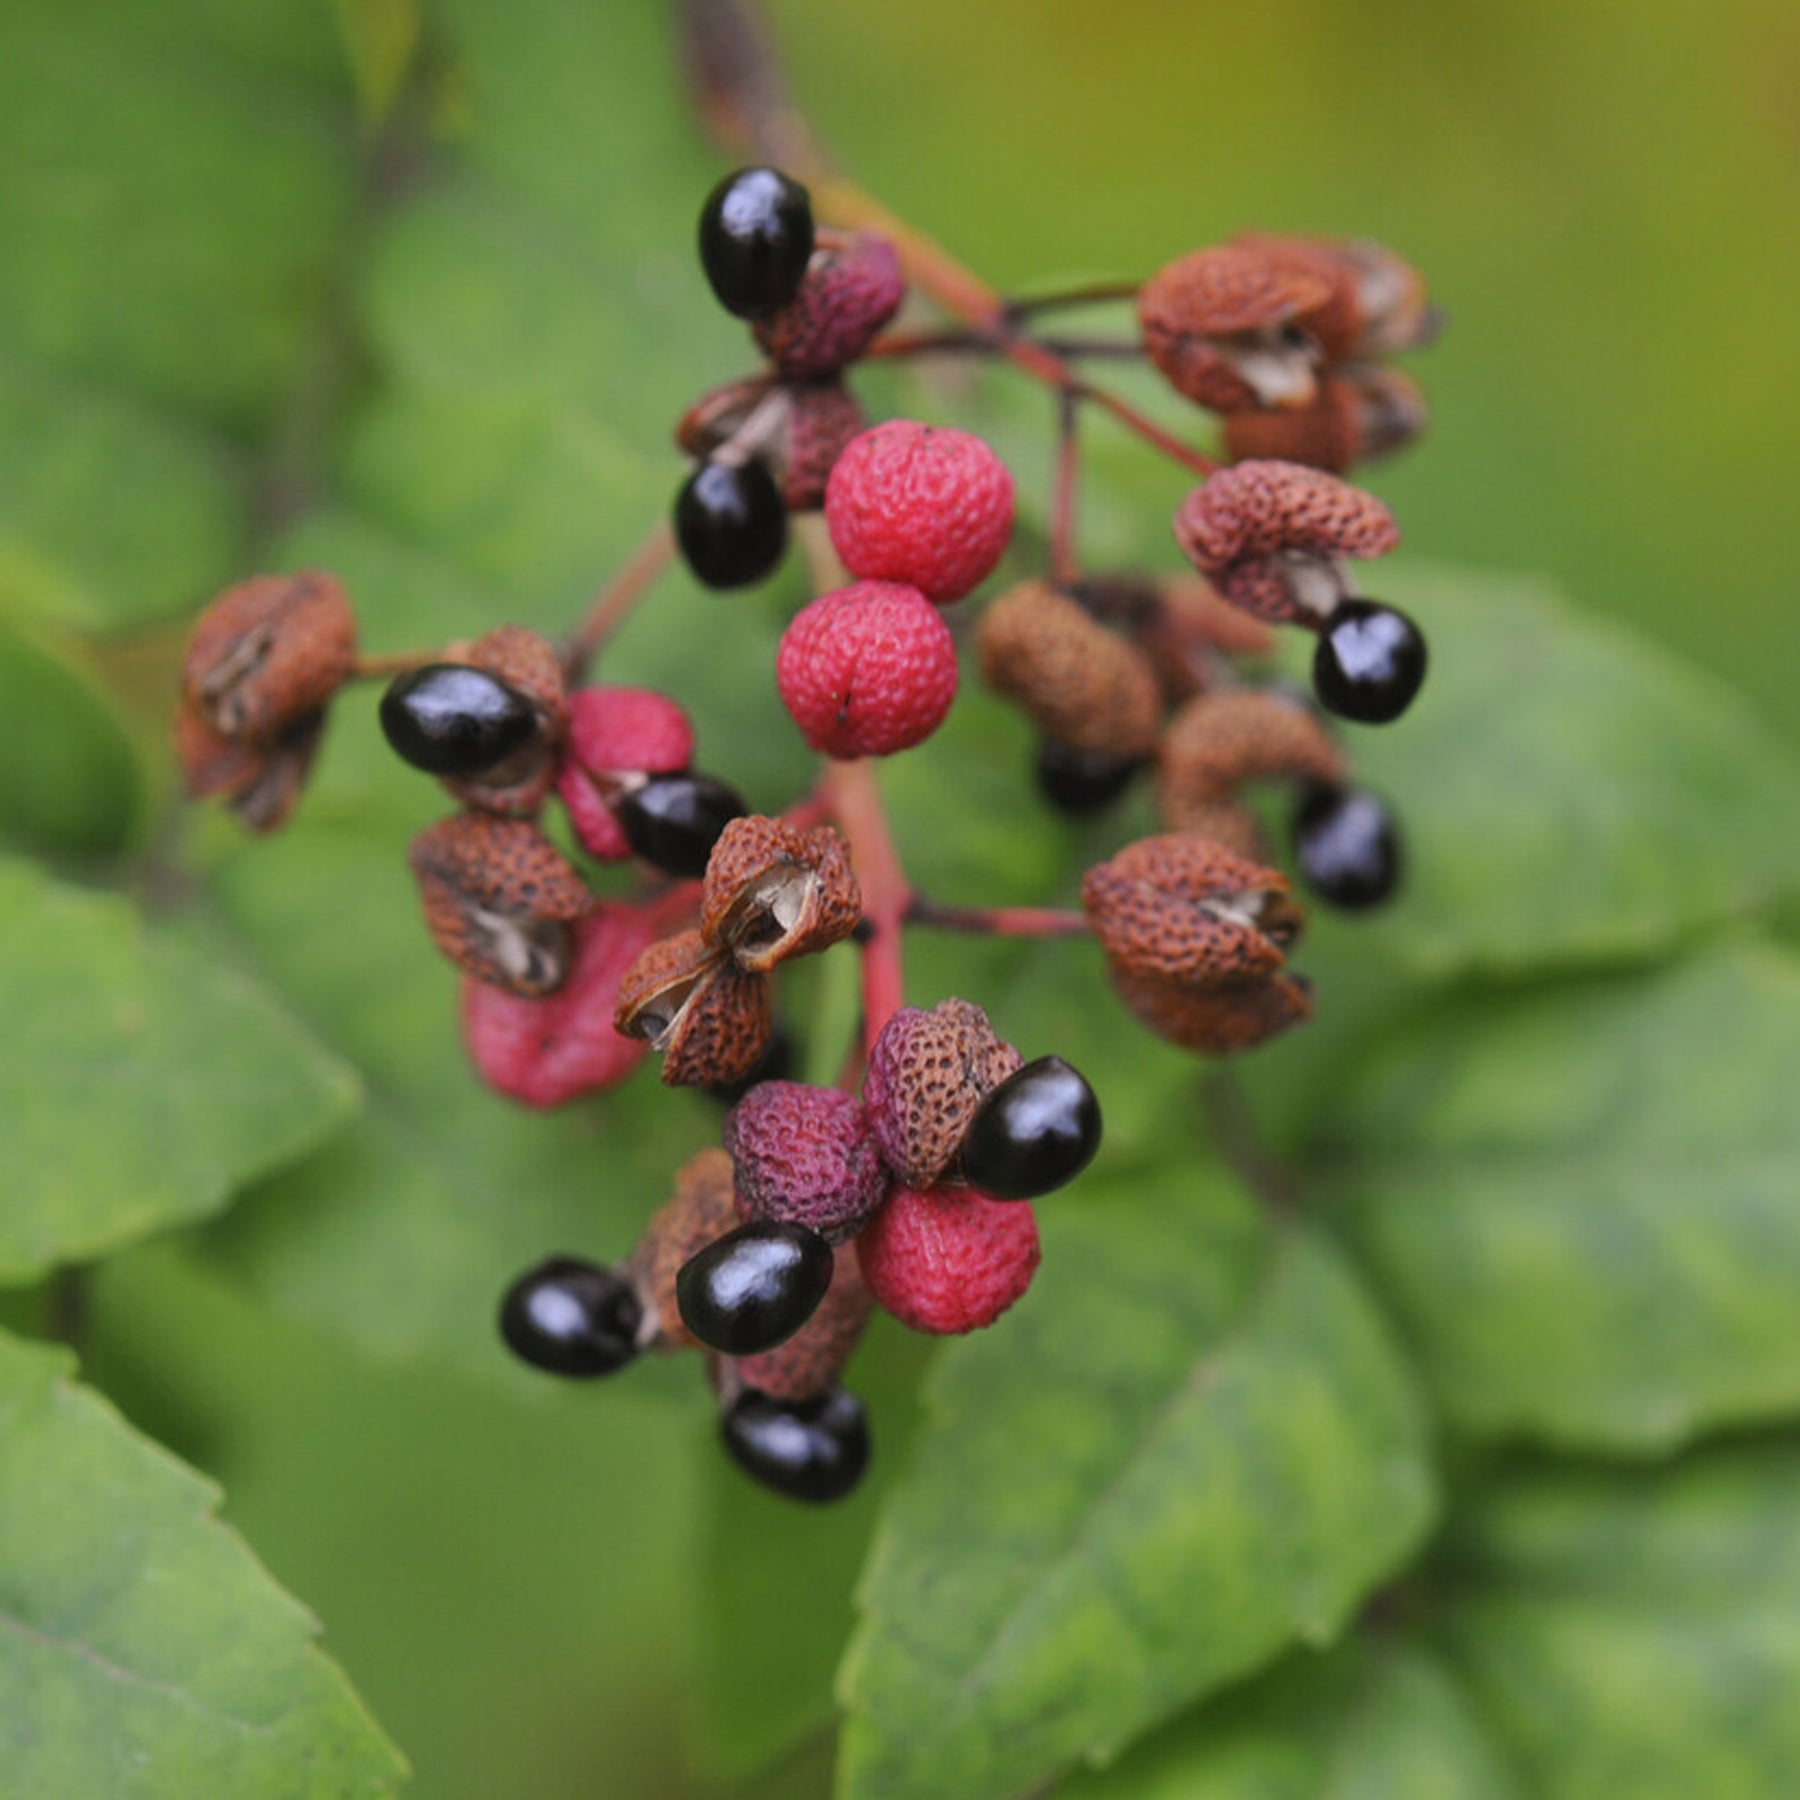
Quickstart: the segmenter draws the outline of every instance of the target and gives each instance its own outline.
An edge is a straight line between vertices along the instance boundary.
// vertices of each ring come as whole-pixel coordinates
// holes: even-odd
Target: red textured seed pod
[[[655,936],[655,926],[635,907],[605,901],[573,925],[574,951],[568,974],[559,992],[542,999],[524,999],[486,983],[466,979],[461,992],[464,1041],[477,1069],[490,1087],[531,1107],[552,1108],[623,1081],[648,1052],[648,1045],[619,1035],[612,1022],[620,977]]]
[[[510,817],[530,817],[539,810],[554,781],[559,750],[568,727],[568,707],[561,657],[549,640],[531,628],[510,624],[496,628],[471,643],[454,659],[490,674],[528,701],[536,714],[537,728],[518,751],[477,777],[445,778],[441,785],[465,806]]]
[[[1041,1257],[1033,1209],[1025,1202],[998,1202],[967,1188],[920,1191],[900,1186],[855,1243],[866,1283],[876,1302],[913,1329],[936,1334],[964,1333],[990,1325],[1025,1293]]]
[[[1184,552],[1233,604],[1274,622],[1324,619],[1349,591],[1341,562],[1381,556],[1396,547],[1401,537],[1388,508],[1375,497],[1322,470],[1290,462],[1258,460],[1234,464],[1189,493],[1175,514],[1174,532]]]
[[[860,233],[820,245],[794,298],[773,313],[752,321],[755,338],[785,378],[815,379],[835,374],[856,361],[900,306],[906,290],[898,253],[890,239],[875,233]]]
[[[1161,692],[1155,668],[1139,648],[1095,620],[1077,601],[1043,582],[1032,581],[1008,589],[984,612],[976,638],[982,676],[989,686],[1015,700],[1044,735],[1081,750],[1134,759],[1148,755],[1155,745],[1161,720]]]
[[[1285,875],[1249,862],[1211,841],[1178,833],[1139,840],[1085,874],[1081,898],[1113,971],[1147,979],[1201,985],[1276,972],[1304,924],[1304,912],[1291,898]]]
[[[350,674],[355,661],[355,622],[346,593],[335,577],[321,571],[305,570],[293,575],[260,575],[223,591],[198,617],[189,636],[182,667],[182,693],[201,721],[217,736],[267,745],[285,737],[324,708]]]
[[[752,815],[729,821],[710,854],[703,888],[700,928],[708,943],[730,952],[741,967],[757,972],[770,970],[792,956],[817,953],[848,937],[861,919],[862,901],[844,838],[830,826],[804,831],[780,819]]]
[[[178,703],[174,732],[176,753],[187,795],[194,798],[215,798],[227,802],[249,829],[268,834],[284,824],[299,799],[321,740],[326,716],[322,710],[292,723],[281,737],[266,745],[226,738],[214,731],[200,711],[184,698]]]
[[[941,605],[965,596],[996,567],[1011,534],[1014,496],[1011,474],[983,440],[958,430],[899,420],[878,425],[855,439],[839,457],[826,490],[825,513],[831,541],[847,568],[861,578],[910,584]]]
[[[1226,413],[1261,407],[1305,406],[1312,401],[1324,352],[1305,327],[1306,318],[1330,301],[1331,285],[1316,273],[1241,246],[1227,245],[1197,250],[1164,267],[1145,284],[1138,298],[1143,341],[1152,361],[1174,388],[1203,407]]]
[[[593,898],[578,874],[533,824],[481,814],[460,814],[439,822],[414,838],[407,858],[419,885],[426,922],[440,950],[467,974],[526,997],[542,996],[562,985],[574,949],[569,924],[587,911]]]
[[[785,504],[790,513],[813,512],[823,507],[830,474],[846,447],[867,428],[866,416],[854,394],[838,379],[795,384],[787,386],[791,409],[785,452],[780,469]]]
[[[735,1107],[725,1123],[724,1144],[736,1168],[738,1193],[746,1216],[801,1224],[839,1244],[856,1234],[885,1197],[890,1180],[859,1100],[836,1089],[780,1080],[758,1083]]]
[[[958,671],[954,643],[944,620],[916,588],[886,581],[863,581],[815,599],[790,622],[777,653],[777,682],[783,701],[811,748],[841,759],[892,754],[923,742],[945,718],[956,694]]]
[[[674,700],[652,689],[599,685],[578,690],[570,696],[567,744],[557,771],[555,784],[579,839],[590,854],[602,860],[626,861],[634,854],[610,806],[644,775],[676,772],[691,767],[695,741],[687,714]]]
[[[854,1247],[847,1244],[837,1249],[831,1284],[823,1301],[801,1330],[774,1349],[754,1357],[725,1361],[722,1384],[749,1388],[780,1401],[799,1402],[813,1399],[829,1391],[843,1374],[873,1309],[873,1300],[864,1281]]]
[[[673,1350],[694,1346],[698,1343],[681,1318],[675,1287],[680,1270],[693,1256],[735,1227],[738,1223],[731,1162],[723,1150],[714,1148],[699,1152],[678,1170],[673,1197],[653,1215],[626,1265],[644,1313],[638,1336],[639,1346]]]
[[[984,1099],[998,1084],[1024,1065],[1020,1053],[996,1034],[984,1010],[969,1001],[952,997],[929,1011],[903,1006],[888,1020],[871,1050],[862,1098],[884,1160],[902,1183],[914,1188],[930,1188],[939,1182],[954,1163],[966,1134]]]

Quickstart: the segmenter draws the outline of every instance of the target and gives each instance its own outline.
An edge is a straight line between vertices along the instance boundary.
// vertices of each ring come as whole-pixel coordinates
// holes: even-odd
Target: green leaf
[[[53,1265],[118,1247],[156,1230],[216,1212],[238,1187],[328,1140],[355,1110],[358,1090],[353,1074],[302,1031],[265,992],[196,948],[148,929],[126,901],[55,884],[29,864],[0,862],[0,984],[8,998],[9,1028],[0,1051],[0,1111],[8,1131],[8,1204],[0,1220],[0,1281],[27,1281]]]
[[[134,748],[112,708],[74,657],[30,634],[12,628],[0,610],[0,717],[8,722],[0,741],[0,839],[45,852],[106,854],[126,847],[143,803],[143,777]]]
[[[1394,802],[1409,848],[1408,884],[1399,899],[1361,938],[1418,975],[1499,974],[1660,956],[1703,929],[1766,910],[1800,886],[1800,776],[1790,755],[1746,717],[1742,701],[1706,676],[1609,623],[1581,616],[1527,581],[1397,565],[1369,578],[1373,589],[1416,614],[1431,644],[1431,670],[1420,698],[1392,731],[1358,731],[1351,746],[1358,775]]]
[[[999,1330],[946,1352],[929,1391],[930,1425],[877,1536],[861,1595],[864,1616],[840,1677],[847,1719],[839,1784],[844,1800],[923,1794],[1012,1797],[1085,1757],[1104,1759],[1186,1702],[1258,1666],[1295,1641],[1329,1642],[1362,1596],[1415,1546],[1433,1511],[1433,1483],[1420,1407],[1381,1320],[1331,1250],[1302,1226],[1274,1226],[1205,1167],[1165,1167],[1108,1190],[1089,1184],[1062,1214],[1045,1202],[1045,1266],[1033,1290]]]
[[[1800,1144],[1791,1077],[1800,1064],[1800,964],[1773,947],[1730,946],[1646,978],[1597,980],[1486,1000],[1457,999],[1375,1048],[1328,1102],[1312,1152],[1319,1179],[1343,1197],[1342,1223],[1413,1342],[1440,1401],[1462,1428],[1635,1454],[1665,1448],[1707,1427],[1790,1414],[1800,1406],[1800,1214],[1793,1180]]]
[[[70,1381],[68,1356],[0,1338],[0,1687],[0,1745],[9,1793],[25,1800],[104,1796],[109,1800],[191,1800],[200,1795],[230,1795],[235,1800],[371,1800],[396,1792],[406,1768],[335,1667],[313,1644],[319,1627],[214,1516],[219,1491],[132,1430],[106,1402]]]
[[[1515,1471],[1478,1499],[1448,1546],[1453,1584],[1440,1633],[1537,1793],[1549,1800],[1694,1800],[1760,1800],[1800,1789],[1800,1606],[1800,1450],[1790,1441],[1716,1448],[1654,1475],[1544,1465]]]
[[[1370,1644],[1352,1639],[1321,1656],[1297,1651],[1255,1683],[1196,1710],[1147,1741],[1103,1773],[1078,1777],[1058,1789],[1059,1800],[1448,1800],[1525,1800],[1526,1790],[1512,1773],[1485,1720],[1451,1668],[1421,1648]]]

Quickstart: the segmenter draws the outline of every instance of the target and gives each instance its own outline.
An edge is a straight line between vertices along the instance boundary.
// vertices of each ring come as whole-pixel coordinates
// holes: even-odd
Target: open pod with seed
[[[699,930],[691,930],[649,946],[622,979],[613,1023],[624,1036],[645,1039],[663,1058],[661,1080],[669,1086],[705,1086],[738,1081],[755,1067],[774,1027],[768,977],[742,971],[727,955],[708,944]]]
[[[1399,533],[1389,509],[1375,497],[1322,470],[1282,461],[1249,461],[1224,469],[1190,492],[1176,512],[1173,530],[1183,550],[1231,603],[1273,623],[1321,623],[1354,590],[1344,562],[1378,557],[1398,546]]]
[[[651,1217],[625,1266],[643,1310],[637,1339],[640,1348],[681,1349],[698,1343],[681,1318],[676,1292],[678,1273],[696,1255],[739,1224],[731,1159],[721,1148],[698,1152],[678,1169],[672,1197]]]
[[[725,1405],[747,1388],[787,1402],[807,1401],[829,1392],[839,1381],[862,1336],[874,1306],[853,1244],[847,1243],[836,1249],[830,1288],[806,1325],[776,1348],[751,1357],[715,1359],[710,1369],[715,1388]]]
[[[1247,410],[1226,415],[1223,444],[1233,460],[1287,460],[1342,474],[1357,464],[1383,460],[1414,443],[1429,423],[1429,409],[1420,386],[1402,371],[1377,364],[1347,365],[1324,380],[1312,405],[1278,412]]]
[[[527,998],[552,993],[563,982],[575,952],[571,923],[589,910],[593,898],[579,875],[535,825],[481,814],[460,814],[435,824],[413,840],[408,861],[419,884],[426,922],[440,949],[467,974]]]
[[[704,880],[700,929],[708,944],[731,955],[742,969],[764,973],[790,957],[820,952],[850,936],[861,917],[862,898],[843,837],[824,825],[805,832],[779,819],[751,815],[729,822],[711,851]]]
[[[1206,839],[1175,832],[1137,841],[1085,874],[1082,901],[1115,975],[1200,986],[1269,975],[1283,967],[1286,952],[1303,929],[1304,911],[1290,894],[1288,878]]]
[[[186,793],[193,798],[214,798],[226,801],[250,829],[264,834],[278,829],[289,817],[302,792],[322,738],[326,715],[323,709],[300,717],[268,744],[220,736],[192,703],[184,699],[178,707],[175,723],[175,747]]]
[[[458,800],[482,811],[520,818],[537,812],[555,779],[558,754],[569,726],[568,700],[560,654],[542,634],[523,626],[505,624],[467,645],[455,659],[494,677],[531,706],[536,727],[518,748],[478,776],[444,778],[443,786]]]

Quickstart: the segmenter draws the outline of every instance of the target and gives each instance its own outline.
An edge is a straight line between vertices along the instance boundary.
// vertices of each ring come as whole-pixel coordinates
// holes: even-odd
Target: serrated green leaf
[[[54,883],[28,863],[0,862],[0,989],[10,1024],[0,1054],[0,1116],[7,1120],[9,1182],[0,1225],[0,1281],[22,1282],[59,1263],[84,1258],[219,1210],[237,1187],[310,1151],[340,1130],[356,1109],[358,1088],[351,1071],[323,1050],[261,989],[193,946],[149,929],[126,901]]]
[[[0,1337],[0,1755],[15,1800],[191,1800],[200,1795],[232,1795],[234,1800],[373,1800],[397,1792],[406,1768],[337,1669],[314,1645],[318,1624],[273,1582],[237,1537],[214,1517],[219,1491],[132,1430],[104,1401],[69,1380],[71,1358]]]
[[[1465,1429],[1631,1453],[1663,1449],[1706,1427],[1789,1414],[1800,1407],[1800,1194],[1800,1125],[1793,1108],[1793,1071],[1800,1066],[1800,964],[1774,947],[1731,946],[1638,980],[1597,980],[1479,1001],[1460,997],[1376,1047],[1323,1105],[1312,1152],[1319,1178],[1344,1199],[1341,1221],[1414,1343],[1439,1400]]]
[[[1104,1758],[1196,1696],[1254,1668],[1294,1641],[1329,1642],[1359,1599],[1416,1544],[1432,1513],[1433,1483],[1420,1408],[1383,1325],[1334,1254],[1303,1227],[1275,1227],[1200,1166],[1147,1173],[1108,1193],[1089,1184],[1062,1215],[1045,1202],[1046,1263],[1033,1291],[992,1335],[951,1347],[937,1368],[916,1463],[881,1525],[860,1599],[864,1615],[840,1677],[847,1715],[839,1780],[843,1800],[934,1794],[1015,1797],[1085,1757]]]
[[[49,642],[10,626],[0,609],[0,715],[8,724],[0,739],[0,838],[23,848],[55,853],[108,854],[126,847],[143,802],[143,776],[135,750],[114,711],[76,659]]]
[[[1422,1649],[1348,1641],[1321,1656],[1296,1652],[1248,1687],[1209,1703],[1137,1747],[1106,1772],[1078,1777],[1057,1790],[1062,1800],[1525,1800],[1527,1791],[1510,1768],[1488,1725],[1450,1667]]]
[[[1731,1446],[1699,1454],[1657,1475],[1538,1466],[1508,1475],[1477,1500],[1450,1540],[1450,1593],[1440,1633],[1536,1791],[1548,1800],[1693,1800],[1766,1800],[1800,1790],[1800,1712],[1792,1703],[1800,1679],[1800,1453],[1788,1442]]]
[[[1359,778],[1391,798],[1409,850],[1405,891],[1365,934],[1395,962],[1421,976],[1500,974],[1659,957],[1703,929],[1762,912],[1800,885],[1800,774],[1788,752],[1747,717],[1742,702],[1713,680],[1611,624],[1578,614],[1529,581],[1419,568],[1398,560],[1368,577],[1370,589],[1415,613],[1431,642],[1431,671],[1416,703],[1393,729],[1354,731],[1348,742]]]

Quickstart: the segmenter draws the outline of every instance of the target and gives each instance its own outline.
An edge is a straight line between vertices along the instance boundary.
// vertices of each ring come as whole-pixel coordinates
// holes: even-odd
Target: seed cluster
[[[196,622],[183,665],[174,739],[190,793],[226,799],[254,830],[276,829],[295,806],[340,689],[373,673],[389,678],[379,722],[396,755],[443,786],[458,810],[417,834],[409,855],[430,937],[460,972],[463,1039],[487,1086],[526,1107],[569,1106],[619,1084],[652,1055],[664,1081],[726,1102],[720,1143],[689,1157],[634,1248],[613,1262],[558,1253],[521,1274],[502,1297],[500,1335],[517,1358],[565,1379],[611,1375],[645,1352],[702,1352],[729,1456],[770,1489],[815,1504],[851,1493],[871,1458],[870,1421],[842,1378],[876,1308],[930,1334],[981,1330],[1023,1298],[1042,1255],[1034,1202],[1077,1179],[1102,1145],[1101,1106],[1083,1074],[1053,1053],[1028,1061],[971,999],[905,1005],[901,944],[909,926],[1091,937],[1122,1003],[1150,1030],[1207,1056],[1244,1052],[1311,1016],[1311,985],[1288,966],[1305,920],[1269,838],[1261,792],[1286,792],[1297,875],[1325,903],[1358,912],[1391,899],[1406,867],[1398,826],[1380,798],[1355,784],[1336,721],[1384,725],[1406,712],[1428,671],[1424,637],[1412,618],[1359,592],[1352,572],[1398,546],[1392,513],[1344,473],[1413,440],[1426,420],[1419,388],[1390,358],[1427,341],[1438,323],[1415,270],[1371,242],[1251,235],[1182,255],[1135,289],[1135,335],[1106,347],[1147,358],[1180,397],[1217,415],[1226,463],[1217,463],[1067,365],[1085,352],[1033,331],[1054,300],[982,309],[973,277],[946,284],[966,311],[960,333],[889,332],[932,257],[855,221],[817,222],[807,188],[782,170],[752,166],[720,181],[699,217],[700,265],[725,310],[745,322],[763,366],[696,399],[674,429],[688,468],[661,533],[566,642],[511,624],[418,658],[359,663],[350,600],[329,574],[262,575],[226,591]],[[908,752],[938,730],[958,694],[960,634],[983,677],[1031,726],[1035,785],[1056,810],[1097,821],[1147,772],[1162,830],[1115,847],[1085,871],[1079,912],[935,905],[909,888],[865,760]],[[672,695],[586,679],[610,627],[666,555],[722,593],[762,584],[784,562],[794,516],[815,512],[843,570],[789,617],[769,683],[793,727],[826,761],[818,786],[783,812],[755,812],[729,782],[697,766],[694,721]],[[847,379],[861,361],[940,350],[1009,360],[1058,389],[1061,419],[1047,567],[1030,567],[1013,543],[1015,481],[990,445],[953,425],[868,417]],[[1172,533],[1192,572],[1086,570],[1075,546],[1076,413],[1102,397],[1111,414],[1185,469],[1187,492],[1171,491]],[[853,1043],[813,1045],[837,1081],[797,1081],[779,983],[799,958],[860,957],[865,1007]],[[1310,695],[1262,667],[1281,627],[1315,635]],[[629,869],[603,898],[589,864]],[[979,590],[1012,559],[997,597]]]

